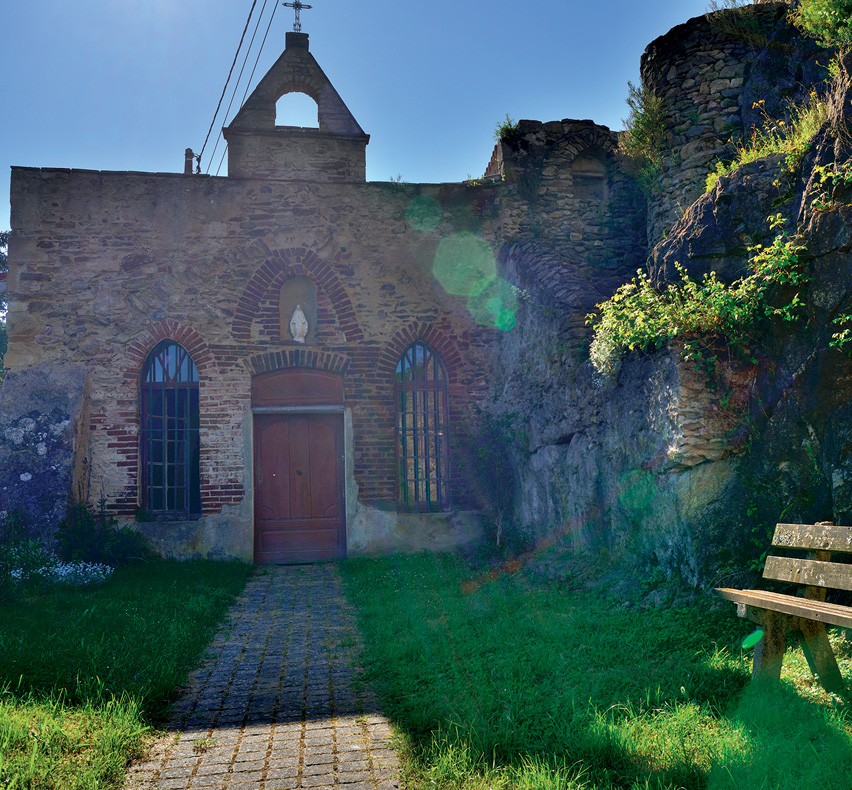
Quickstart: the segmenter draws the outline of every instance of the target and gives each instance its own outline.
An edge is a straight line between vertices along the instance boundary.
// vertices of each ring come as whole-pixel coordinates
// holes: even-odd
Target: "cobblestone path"
[[[131,766],[125,786],[131,790],[293,790],[392,790],[399,787],[397,758],[389,743],[391,734],[387,720],[378,713],[374,698],[360,680],[360,641],[352,612],[344,597],[336,566],[329,564],[310,566],[268,567],[252,579],[231,610],[229,619],[210,645],[208,660],[192,675],[167,728],[171,734],[156,743],[147,761]]]

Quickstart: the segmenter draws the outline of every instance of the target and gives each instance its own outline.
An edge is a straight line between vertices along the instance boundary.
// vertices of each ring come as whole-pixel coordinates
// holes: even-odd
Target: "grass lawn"
[[[87,588],[58,587],[45,592],[23,593],[13,600],[0,601],[0,789],[5,790],[120,788],[127,762],[140,753],[146,734],[160,723],[180,684],[195,665],[233,599],[241,591],[254,568],[245,564],[204,562],[182,563],[163,561],[120,568],[103,585]]]
[[[781,686],[757,689],[748,684],[751,656],[739,646],[752,627],[734,616],[734,608],[713,611],[707,604],[678,609],[642,609],[569,584],[531,584],[523,574],[487,579],[458,557],[447,555],[347,561],[343,567],[349,598],[358,608],[371,679],[397,729],[408,790],[498,790],[502,788],[557,790],[620,788],[709,788],[713,790],[849,790],[852,786],[852,719],[842,700],[825,694],[813,684],[800,650],[788,652]],[[844,676],[852,681],[852,647],[840,637],[834,639]]]

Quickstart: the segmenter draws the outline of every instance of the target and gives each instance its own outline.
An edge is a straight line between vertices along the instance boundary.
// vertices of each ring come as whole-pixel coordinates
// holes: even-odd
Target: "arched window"
[[[425,512],[449,509],[448,410],[448,385],[446,371],[439,355],[423,342],[417,341],[404,352],[396,368],[395,382],[397,437],[396,445],[399,474],[398,507],[405,512]]]
[[[159,521],[194,519],[201,516],[199,418],[199,381],[197,368],[188,352],[174,341],[166,340],[157,345],[146,360],[141,377],[141,461],[140,470],[141,504],[147,518]]]

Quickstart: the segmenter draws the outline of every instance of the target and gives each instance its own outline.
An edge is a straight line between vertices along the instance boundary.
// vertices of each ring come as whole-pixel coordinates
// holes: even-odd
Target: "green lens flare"
[[[496,262],[490,246],[486,241],[471,233],[463,232],[443,239],[438,246],[433,267],[433,274],[447,292],[456,296],[475,297],[483,293],[496,277]]]
[[[763,629],[757,629],[742,640],[742,649],[749,649],[755,646],[763,639],[764,633]]]
[[[516,315],[513,311],[506,309],[500,311],[495,322],[496,327],[502,331],[510,331],[516,326]]]
[[[517,291],[505,280],[499,277],[492,280],[482,292],[471,296],[468,300],[467,307],[474,319],[483,326],[494,326],[503,331],[508,331],[515,327],[518,302]]]
[[[443,219],[443,210],[439,201],[431,195],[418,195],[411,200],[406,212],[406,219],[413,230],[423,232],[430,232],[436,229]]]

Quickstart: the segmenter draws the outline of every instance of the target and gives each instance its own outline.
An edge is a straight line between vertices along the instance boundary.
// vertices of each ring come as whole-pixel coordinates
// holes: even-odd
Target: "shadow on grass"
[[[789,685],[778,683],[760,683],[746,688],[730,717],[742,731],[744,749],[721,753],[710,775],[709,790],[757,790],[761,788],[794,788],[798,790],[848,790],[852,785],[852,740],[849,729],[848,708],[836,710],[805,700]]]
[[[657,788],[699,790],[734,787],[806,788],[810,779],[800,771],[793,785],[778,779],[782,762],[778,757],[758,757],[759,750],[783,750],[783,730],[772,736],[771,722],[800,717],[803,706],[812,712],[801,732],[809,746],[795,753],[804,761],[809,749],[843,772],[852,740],[839,723],[825,724],[824,712],[788,693],[762,703],[747,686],[750,658],[739,649],[743,625],[732,613],[701,608],[657,610],[622,606],[597,595],[528,583],[522,576],[472,588],[464,582],[470,572],[458,558],[409,558],[347,563],[343,568],[351,601],[356,604],[368,654],[368,671],[388,714],[401,731],[408,786],[415,790],[437,786],[467,790],[501,787],[564,790],[576,788]]]
[[[187,562],[160,561],[118,569],[104,584],[87,588],[57,587],[40,593],[23,593],[13,600],[0,603],[0,687],[6,687],[6,697],[60,699],[65,706],[99,705],[122,697],[135,699],[148,722],[160,722],[180,685],[212,637],[235,595],[241,590],[254,569],[242,563]]]

